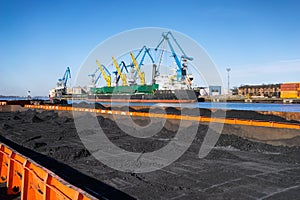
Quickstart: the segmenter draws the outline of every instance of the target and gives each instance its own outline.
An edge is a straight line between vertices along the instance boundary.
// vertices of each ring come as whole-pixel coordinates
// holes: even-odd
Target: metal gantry
[[[66,88],[68,80],[71,78],[71,72],[69,67],[68,66],[65,72],[63,77],[58,79],[58,81],[57,86],[60,87]]]
[[[127,66],[123,60],[119,64],[116,59],[112,56],[113,66],[117,69],[112,73],[116,74],[115,82],[117,86],[119,81],[122,80],[122,86],[133,85],[137,84],[135,81],[138,77],[141,85],[145,85],[146,82],[145,77],[145,73],[141,71],[141,66],[143,65],[147,55],[149,59],[153,66],[152,71],[152,84],[155,84],[158,74],[158,68],[154,59],[151,53],[151,49],[144,45],[135,56],[131,51],[130,53],[131,59],[131,63]],[[154,50],[157,51],[162,44],[164,42],[168,44],[177,67],[176,73],[177,81],[185,81],[188,86],[191,86],[192,77],[191,79],[187,74],[187,60],[192,61],[194,58],[187,56],[183,49],[179,44],[171,32],[163,32],[161,40]],[[112,82],[111,78],[111,74],[104,65],[102,65],[96,60],[99,70],[100,68],[100,74],[96,79],[96,75],[98,68],[95,73],[88,75],[92,77],[92,85],[96,86],[97,83],[101,76],[103,76],[106,82],[107,86],[111,87]],[[128,67],[132,67],[132,73],[131,78],[127,80],[126,72],[128,74]],[[178,56],[172,43],[176,44],[175,45],[180,51],[181,56]]]
[[[134,66],[140,80],[141,84],[141,85],[145,85],[145,73],[143,72],[141,72],[140,67],[137,62],[132,52],[130,52],[130,53],[132,60]]]
[[[177,78],[178,80],[182,80],[186,78],[186,76],[185,78],[187,66],[186,62],[187,60],[192,61],[193,59],[193,58],[186,55],[182,48],[177,41],[171,32],[170,31],[162,34],[162,39],[159,43],[155,49],[157,52],[158,48],[162,45],[162,43],[166,41],[167,42],[170,49],[173,57],[177,66]],[[176,45],[180,50],[182,54],[181,57],[181,59],[179,59],[172,44],[171,45],[170,37],[172,38],[172,39]],[[181,63],[182,60],[182,65]],[[171,36],[169,37],[167,36]]]
[[[122,84],[123,86],[127,86],[127,81],[126,74],[122,73],[121,69],[119,65],[114,57],[112,57],[113,63],[117,71],[117,73],[121,79],[122,80]],[[116,83],[117,85],[118,81],[116,78]]]
[[[101,65],[97,59],[96,62],[98,66],[98,67],[100,70],[102,74],[102,75],[104,78],[108,87],[111,87],[111,75],[110,73],[105,66]]]

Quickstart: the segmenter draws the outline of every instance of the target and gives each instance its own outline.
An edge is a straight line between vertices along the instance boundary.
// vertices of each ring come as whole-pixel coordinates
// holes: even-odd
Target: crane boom
[[[182,53],[182,55],[183,53],[182,58],[184,58],[191,61],[194,59],[192,57],[188,57],[185,53],[182,48],[177,41],[173,35],[172,32],[169,31],[168,33],[172,38],[173,40],[176,44]]]
[[[97,59],[96,62],[104,78],[106,82],[108,87],[111,87],[111,78],[110,73],[108,76],[106,73],[103,67],[99,62]]]
[[[71,78],[71,74],[70,69],[68,66],[65,72],[63,77],[58,79],[58,84],[56,84],[60,87],[66,88],[67,84],[69,78]]]
[[[167,41],[171,50],[172,54],[172,56],[173,56],[178,67],[178,69],[181,73],[182,67],[180,61],[177,56],[173,47],[171,44],[169,39],[167,39]]]
[[[99,68],[97,68],[94,73],[90,74],[87,75],[91,77],[91,85],[94,86],[96,85],[95,77],[97,72],[99,71]],[[97,79],[98,81],[98,78]]]
[[[97,84],[101,76],[101,73],[100,73],[97,78],[96,77],[94,84],[95,82],[95,86]]]
[[[64,82],[64,86],[66,87],[67,82],[70,77],[71,79],[71,74],[70,69],[68,66],[67,69],[65,73],[63,78]]]
[[[67,85],[68,80],[71,78],[71,72],[69,67],[68,66],[65,72],[63,77],[58,79],[57,84],[57,85],[54,89],[50,91],[49,97],[54,98],[62,98],[64,94],[65,95],[68,94]]]
[[[147,54],[148,54],[149,57],[153,65],[154,63],[155,65],[155,62],[150,52],[150,48],[148,48],[145,46],[143,46],[143,47],[140,52],[139,52],[135,58],[136,61],[139,55],[140,55],[143,50],[144,50],[144,52],[139,64],[139,70],[143,64],[144,61]],[[137,71],[134,75],[136,77],[137,75]]]
[[[138,74],[138,76],[141,82],[141,85],[145,85],[145,75],[143,71],[142,73],[137,62],[132,52],[130,52],[131,57],[135,68]]]
[[[123,87],[124,86],[128,85],[127,84],[126,74],[124,74],[122,73],[120,68],[119,65],[114,57],[112,57],[113,62],[115,66],[120,77],[121,77]]]
[[[182,80],[185,79],[186,67],[187,67],[186,62],[188,60],[192,61],[194,59],[192,58],[187,56],[180,45],[179,44],[171,32],[170,31],[166,33],[163,33],[162,35],[162,39],[159,43],[155,49],[156,50],[158,49],[161,44],[165,41],[167,41],[169,47],[171,51],[175,61],[178,69],[177,70],[177,78],[178,80]],[[180,50],[182,54],[182,56],[181,57],[184,63],[183,62],[183,66],[182,67],[181,62],[176,53],[175,50],[172,45],[169,36],[168,38],[169,34],[177,46]]]
[[[124,61],[122,61],[120,65],[122,65],[121,71],[123,74],[123,69],[125,69],[127,74],[128,72],[127,66]],[[116,83],[118,83],[120,78],[120,74],[117,78]]]
[[[169,40],[168,36],[169,34],[177,46],[180,50],[183,55],[181,57],[191,61],[194,59],[192,57],[188,57],[185,53],[184,51],[175,38],[172,33],[173,32],[168,31],[167,33],[163,33],[162,35],[163,37],[162,39],[155,49],[156,50],[158,49],[161,44],[162,44],[164,40]],[[170,44],[169,45],[170,47]]]

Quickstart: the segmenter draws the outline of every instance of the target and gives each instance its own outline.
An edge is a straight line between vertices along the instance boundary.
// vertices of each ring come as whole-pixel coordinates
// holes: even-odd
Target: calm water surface
[[[111,103],[103,102],[99,102],[105,105],[120,106],[147,106],[168,107],[174,107],[195,108],[207,108],[220,109],[241,110],[245,110],[264,111],[268,111],[289,112],[300,112],[300,104],[277,104],[271,103],[273,104],[263,103],[220,103],[216,102],[216,103],[209,102],[185,103],[181,104],[163,103],[119,103],[115,102]],[[0,98],[0,100],[24,100],[27,98]],[[81,100],[77,100],[71,101],[71,100],[67,102],[69,103],[73,103],[72,102],[76,103],[83,102],[87,102],[89,101]],[[46,97],[42,99],[46,100]]]

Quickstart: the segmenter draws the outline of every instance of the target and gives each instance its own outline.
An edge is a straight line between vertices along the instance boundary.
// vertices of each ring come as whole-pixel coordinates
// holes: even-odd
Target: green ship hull
[[[154,94],[156,90],[158,90],[159,85],[157,84],[153,84],[151,85],[141,85],[123,86],[106,87],[96,88],[91,88],[91,93],[94,94],[129,94],[131,95],[140,93],[147,94]]]

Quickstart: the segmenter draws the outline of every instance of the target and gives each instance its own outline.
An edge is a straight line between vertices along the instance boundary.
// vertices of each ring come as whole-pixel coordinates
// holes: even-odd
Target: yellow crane
[[[97,59],[96,62],[104,78],[106,82],[108,87],[111,87],[111,76],[106,74],[106,73],[103,67],[99,62]]]
[[[120,68],[115,58],[113,56],[112,58],[113,62],[121,79],[122,80],[122,84],[123,86],[127,86],[127,81],[126,74],[124,74],[122,73]]]
[[[141,85],[145,85],[145,74],[143,71],[142,73],[137,62],[132,52],[130,52],[131,57],[135,68],[138,74],[138,76],[141,82]]]

